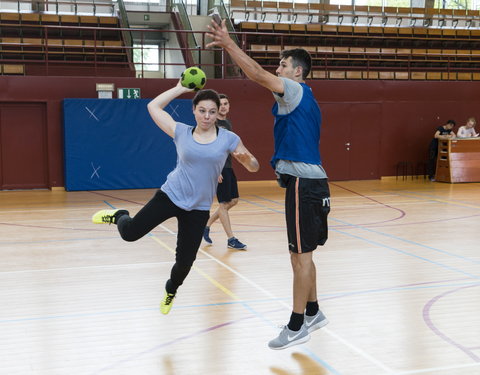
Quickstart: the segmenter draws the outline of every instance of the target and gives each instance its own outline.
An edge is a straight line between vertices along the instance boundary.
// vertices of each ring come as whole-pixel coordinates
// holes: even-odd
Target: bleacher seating
[[[408,7],[352,6],[345,5],[288,3],[288,7],[277,1],[232,0],[230,4],[231,17],[239,31],[244,32],[247,52],[266,68],[274,70],[278,62],[279,50],[300,46],[312,53],[313,67],[311,78],[322,79],[399,79],[422,80],[480,80],[480,31],[476,22],[480,22],[480,10],[435,9]]]
[[[3,75],[24,75],[25,73],[25,66],[21,64],[0,64],[0,74]]]
[[[426,8],[408,7],[340,5],[313,3],[306,4],[294,2],[247,0],[230,0],[230,12],[231,18],[237,21],[310,23],[314,22],[337,25],[394,26],[410,27],[427,26],[443,28],[470,28],[474,22],[478,20],[480,14],[478,10]]]
[[[117,17],[97,16],[59,15],[35,13],[0,13],[0,63],[8,65],[15,64],[23,67],[23,74],[33,74],[44,71],[37,67],[46,62],[53,63],[55,67],[60,66],[62,62],[71,67],[76,64],[81,65],[82,71],[88,73],[88,69],[109,68],[123,70],[123,75],[134,75],[129,56],[130,51],[124,46]],[[2,74],[11,74],[4,71]]]
[[[311,53],[313,60],[312,78],[322,79],[384,79],[388,76],[392,79],[433,80],[450,80],[454,77],[459,80],[478,80],[480,75],[480,29],[435,29],[420,27],[395,27],[330,25],[317,23],[284,25],[280,27],[274,23],[243,22],[238,25],[241,31],[247,32],[245,39],[248,53],[265,67],[274,69],[278,63],[279,50],[297,47],[305,48]]]

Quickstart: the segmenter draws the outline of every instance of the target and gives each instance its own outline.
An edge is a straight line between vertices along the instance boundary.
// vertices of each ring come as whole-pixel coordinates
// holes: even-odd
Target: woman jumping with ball
[[[164,296],[161,302],[160,309],[163,314],[168,314],[172,306],[178,287],[183,283],[191,268],[202,240],[203,232],[209,216],[209,212],[216,190],[219,177],[228,155],[232,154],[250,173],[258,171],[259,165],[255,157],[249,152],[235,133],[215,126],[220,103],[219,95],[213,90],[199,90],[193,99],[193,110],[196,126],[191,126],[176,121],[163,109],[175,98],[192,90],[182,86],[180,80],[176,86],[162,93],[148,104],[148,110],[154,122],[168,135],[174,139],[178,156],[176,168],[167,176],[166,181],[147,204],[132,218],[127,210],[101,210],[93,215],[92,221],[97,224],[114,223],[124,241],[135,241],[144,236],[160,224],[170,218],[177,217],[178,229],[175,263],[172,267],[170,277],[166,283]]]

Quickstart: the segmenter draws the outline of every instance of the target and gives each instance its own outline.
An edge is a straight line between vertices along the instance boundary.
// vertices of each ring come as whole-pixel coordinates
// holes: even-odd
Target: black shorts
[[[222,175],[223,179],[222,183],[219,183],[217,187],[217,198],[219,203],[228,203],[234,199],[239,197],[237,180],[233,170],[233,168],[224,168],[222,171]]]
[[[318,245],[324,245],[328,237],[328,228],[327,217],[330,211],[330,193],[327,179],[317,179],[299,178],[291,175],[281,174],[279,178],[279,183],[286,188],[285,209],[289,247],[290,251],[296,253],[303,253],[310,252],[316,249]]]

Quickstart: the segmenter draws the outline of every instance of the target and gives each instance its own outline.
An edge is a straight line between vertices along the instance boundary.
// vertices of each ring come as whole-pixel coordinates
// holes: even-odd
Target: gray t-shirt
[[[225,119],[223,120],[217,120],[217,126],[223,128],[227,130],[232,131],[232,125],[230,121],[231,120]],[[232,159],[231,155],[229,155],[224,166],[224,168],[232,168]]]
[[[168,175],[165,183],[161,186],[161,190],[167,194],[174,204],[183,209],[188,211],[195,210],[210,210],[217,188],[218,180],[228,155],[235,150],[239,143],[240,139],[237,135],[220,127],[216,139],[210,143],[206,144],[201,144],[194,140],[193,135],[193,127],[182,123],[177,122],[175,132],[174,142],[176,146],[177,154],[177,164],[174,170]]]
[[[273,93],[274,97],[278,104],[278,114],[286,115],[294,111],[301,101],[303,94],[303,88],[299,83],[288,78],[280,77],[284,83],[284,94],[280,95],[276,93]],[[287,174],[298,177],[305,178],[313,178],[317,179],[322,178],[327,178],[326,173],[321,165],[317,165],[300,162],[297,162],[285,160],[280,160],[276,163],[275,170],[276,172],[282,174]]]

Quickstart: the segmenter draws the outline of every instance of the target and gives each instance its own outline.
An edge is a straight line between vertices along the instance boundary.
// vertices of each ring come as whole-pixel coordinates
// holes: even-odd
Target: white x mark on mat
[[[90,118],[93,116],[98,122],[100,120],[95,116],[94,111],[93,109],[93,111],[91,110],[87,107],[84,108],[90,113],[89,119]]]
[[[95,176],[97,176],[97,178],[100,178],[99,174],[98,173],[98,172],[101,167],[102,166],[95,167],[92,161],[91,163],[91,167],[92,165],[93,172],[90,178],[92,179]]]
[[[176,113],[176,109],[180,106],[178,105],[177,105],[174,107],[171,105],[168,106],[172,109],[172,118],[175,114],[178,117],[180,117],[178,113],[177,111]]]

